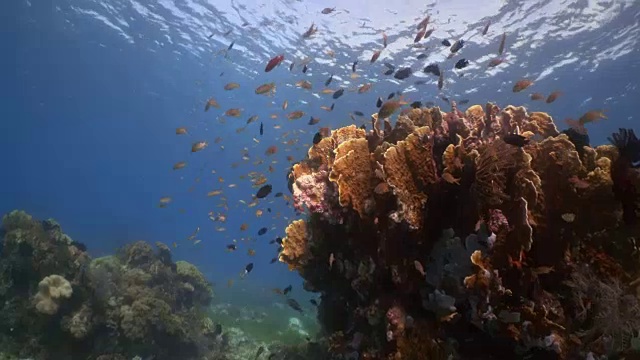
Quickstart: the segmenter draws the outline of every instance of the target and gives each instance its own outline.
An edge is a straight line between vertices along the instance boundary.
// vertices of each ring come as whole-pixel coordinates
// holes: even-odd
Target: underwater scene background
[[[193,0],[36,1],[14,0],[2,3],[0,75],[0,152],[5,155],[0,190],[0,359],[156,359],[633,359],[640,350],[640,250],[640,147],[637,106],[640,95],[640,3],[636,1],[376,1],[227,1]]]

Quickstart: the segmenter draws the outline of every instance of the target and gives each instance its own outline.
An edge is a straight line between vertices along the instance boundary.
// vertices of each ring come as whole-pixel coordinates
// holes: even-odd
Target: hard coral
[[[590,348],[596,340],[586,337],[584,343],[569,340],[582,324],[566,314],[571,305],[565,284],[580,263],[588,263],[594,271],[594,281],[627,283],[640,274],[636,247],[640,174],[636,168],[640,143],[627,129],[612,137],[613,146],[588,147],[588,139],[559,133],[550,115],[540,112],[529,112],[523,107],[507,106],[503,111],[495,104],[475,105],[462,112],[453,101],[449,113],[436,107],[408,110],[395,123],[372,116],[373,129],[366,134],[352,126],[334,131],[309,150],[309,158],[297,164],[290,175],[301,203],[308,202],[309,220],[297,220],[289,225],[281,259],[305,278],[305,289],[323,292],[319,316],[327,332],[356,330],[366,338],[359,353],[406,357],[408,339],[393,333],[389,342],[387,329],[368,315],[373,307],[379,315],[397,307],[430,330],[415,338],[438,342],[438,337],[454,336],[459,342],[457,352],[464,357],[486,350],[486,357],[515,357],[542,349],[546,353],[566,360]],[[325,182],[327,172],[339,186],[339,198],[319,185],[317,192],[303,200],[308,184]],[[339,222],[316,213],[329,213],[342,206]],[[349,348],[337,350],[347,356]],[[345,308],[337,312],[337,303]]]

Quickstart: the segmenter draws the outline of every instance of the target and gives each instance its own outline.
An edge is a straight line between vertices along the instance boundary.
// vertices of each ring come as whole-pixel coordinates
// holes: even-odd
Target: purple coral
[[[327,170],[321,170],[316,172],[298,177],[293,185],[293,197],[295,209],[300,212],[307,210],[312,213],[320,213],[333,223],[340,223],[342,220],[341,211],[338,202],[338,194],[334,183],[330,182]]]

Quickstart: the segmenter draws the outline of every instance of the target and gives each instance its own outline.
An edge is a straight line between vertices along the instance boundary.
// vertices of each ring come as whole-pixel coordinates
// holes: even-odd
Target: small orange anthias
[[[613,182],[613,191],[616,199],[622,203],[623,217],[625,224],[629,225],[636,224],[638,220],[636,213],[638,206],[639,195],[633,182],[635,168],[640,167],[640,141],[636,136],[632,129],[625,129],[621,128],[617,133],[613,133],[608,139],[613,145],[617,147],[619,154],[618,158],[614,161],[611,167],[611,178]]]

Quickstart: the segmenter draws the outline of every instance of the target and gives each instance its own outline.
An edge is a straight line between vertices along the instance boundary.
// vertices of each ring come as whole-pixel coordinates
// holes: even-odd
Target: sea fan
[[[640,160],[640,140],[636,136],[633,129],[628,129],[620,128],[618,132],[613,134],[608,139],[613,145],[617,147],[619,152],[620,156],[631,163],[632,165],[639,166]]]

